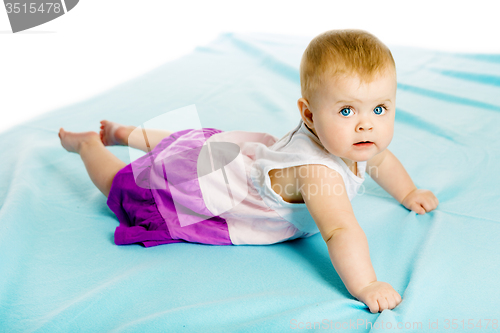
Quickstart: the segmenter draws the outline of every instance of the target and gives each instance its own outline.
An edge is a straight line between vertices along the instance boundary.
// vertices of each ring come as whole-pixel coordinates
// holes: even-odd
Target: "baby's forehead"
[[[369,77],[363,77],[356,73],[352,73],[337,75],[331,75],[323,77],[320,84],[317,88],[314,95],[321,98],[325,97],[338,98],[345,100],[353,100],[358,99],[361,101],[375,99],[394,99],[397,87],[396,76],[388,70]]]
[[[358,81],[362,83],[368,83],[384,79],[388,80],[392,79],[396,80],[397,76],[396,74],[396,70],[393,66],[387,65],[379,69],[371,71],[367,70],[359,69],[345,69],[339,71],[333,68],[324,70],[322,73],[318,73],[319,77],[321,81],[341,81],[346,79]]]

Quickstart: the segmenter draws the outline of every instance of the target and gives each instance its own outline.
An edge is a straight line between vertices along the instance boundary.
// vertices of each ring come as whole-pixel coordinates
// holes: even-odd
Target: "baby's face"
[[[306,124],[312,123],[312,128],[326,149],[331,153],[340,157],[349,165],[355,161],[366,161],[387,148],[391,141],[393,136],[397,82],[394,73],[389,71],[376,77],[372,82],[362,83],[357,76],[352,76],[333,79],[328,82],[317,92],[313,102],[309,104],[309,108],[312,112],[312,121]],[[356,145],[360,141],[370,141],[372,144]]]

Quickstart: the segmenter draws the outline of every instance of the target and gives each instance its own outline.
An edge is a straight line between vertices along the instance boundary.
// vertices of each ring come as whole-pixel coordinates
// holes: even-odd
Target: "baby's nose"
[[[371,125],[363,125],[365,126],[360,125],[359,127],[358,125],[358,130],[372,130],[373,128],[373,126]]]

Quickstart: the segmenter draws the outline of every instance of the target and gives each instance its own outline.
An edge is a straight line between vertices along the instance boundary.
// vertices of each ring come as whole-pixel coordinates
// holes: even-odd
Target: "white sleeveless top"
[[[320,164],[336,171],[342,176],[349,199],[354,199],[365,178],[366,161],[357,163],[358,175],[354,175],[342,159],[328,152],[313,132],[300,120],[298,126],[280,139],[265,133],[237,131],[230,131],[215,134],[207,140],[207,144],[229,142],[239,146],[239,155],[224,168],[224,172],[219,171],[218,178],[215,171],[212,176],[199,177],[200,190],[207,209],[214,215],[218,215],[226,220],[231,241],[234,245],[253,244],[271,244],[301,237],[307,237],[320,232],[304,203],[289,203],[271,189],[271,184],[268,172],[272,170],[307,164]]]

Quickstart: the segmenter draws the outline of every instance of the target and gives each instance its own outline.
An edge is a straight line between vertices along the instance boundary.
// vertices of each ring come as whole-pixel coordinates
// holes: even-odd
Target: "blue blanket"
[[[398,69],[397,107],[394,139],[389,147],[407,169],[417,187],[432,190],[441,202],[436,210],[421,216],[406,209],[368,177],[365,183],[365,193],[351,201],[358,220],[367,235],[371,256],[378,279],[390,283],[404,298],[397,308],[374,314],[348,293],[331,263],[321,235],[268,246],[218,246],[178,243],[145,248],[140,245],[118,246],[113,244],[113,232],[119,223],[100,192],[90,181],[80,157],[62,149],[57,133],[60,126],[70,131],[99,130],[99,120],[106,119],[135,126],[170,111],[195,103],[203,127],[264,132],[281,137],[298,123],[299,115],[296,103],[300,93],[298,65],[310,38],[274,35],[226,33],[190,54],[85,101],[43,115],[0,134],[0,328],[1,332],[163,332],[276,332],[331,329],[348,329],[362,332],[383,328],[403,328],[424,331],[461,331],[473,327],[479,332],[495,331],[499,324],[500,225],[499,178],[500,149],[498,138],[500,119],[500,55],[456,54],[404,47],[391,47]],[[127,147],[108,148],[127,164],[131,160]]]

